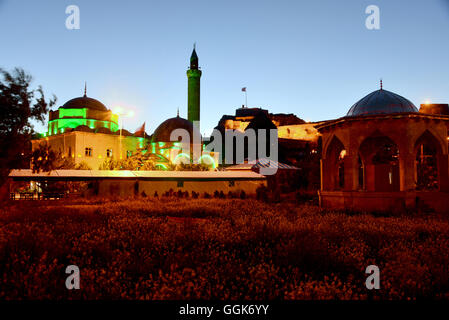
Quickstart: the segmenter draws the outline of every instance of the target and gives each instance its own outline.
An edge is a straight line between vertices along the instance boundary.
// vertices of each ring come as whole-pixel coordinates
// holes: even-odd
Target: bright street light
[[[119,106],[118,106],[114,108],[113,113],[117,115],[120,122],[120,127],[119,146],[119,158],[122,159],[122,136],[123,122],[123,118],[126,117],[133,117],[134,115],[134,111],[131,110],[125,113],[125,111]]]

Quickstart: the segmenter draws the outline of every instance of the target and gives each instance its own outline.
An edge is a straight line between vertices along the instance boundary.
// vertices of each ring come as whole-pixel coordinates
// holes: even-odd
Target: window
[[[177,183],[177,187],[181,187],[180,188],[184,187],[184,181],[178,181]]]
[[[127,158],[131,157],[133,153],[132,151],[128,150],[127,153]]]
[[[93,151],[92,153],[92,148],[85,148],[85,156],[88,157],[92,157]]]
[[[106,152],[106,157],[111,158],[112,156],[112,149],[107,149]]]
[[[235,181],[234,180],[230,180],[229,183],[229,187],[234,187],[235,185]]]

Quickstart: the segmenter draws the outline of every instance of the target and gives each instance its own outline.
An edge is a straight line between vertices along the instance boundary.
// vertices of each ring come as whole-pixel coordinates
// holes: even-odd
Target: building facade
[[[399,211],[421,209],[429,209],[440,212],[448,211],[449,188],[448,165],[448,151],[449,109],[447,105],[422,105],[419,111],[409,100],[382,88],[364,97],[353,106],[345,117],[320,124],[316,127],[322,135],[322,146],[320,203],[323,207],[369,211]]]
[[[86,96],[86,88],[83,96],[70,100],[56,110],[49,113],[48,131],[43,134],[41,138],[32,141],[33,150],[42,145],[49,146],[62,157],[71,159],[76,164],[85,163],[92,169],[99,169],[106,160],[123,160],[133,155],[143,149],[144,153],[150,153],[150,159],[156,162],[156,169],[167,170],[171,164],[176,165],[182,163],[186,164],[194,162],[207,165],[212,169],[218,167],[218,152],[206,152],[199,129],[200,113],[200,80],[202,72],[199,68],[198,61],[198,56],[194,47],[190,60],[190,67],[187,71],[188,85],[188,119],[184,119],[178,116],[168,119],[160,124],[151,136],[143,132],[133,134],[119,126],[119,115],[115,114],[99,101]],[[183,130],[190,135],[188,141],[176,137],[172,140],[171,135],[176,129]]]

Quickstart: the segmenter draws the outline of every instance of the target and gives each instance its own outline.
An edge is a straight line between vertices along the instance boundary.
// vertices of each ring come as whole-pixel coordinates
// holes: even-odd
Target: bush
[[[264,185],[260,185],[256,190],[256,198],[259,200],[266,202],[268,202],[269,198],[269,189]]]
[[[344,212],[324,211],[313,205],[298,205],[294,203],[273,204],[251,199],[211,199],[206,199],[149,198],[143,199],[104,199],[98,198],[56,201],[6,202],[0,207],[0,299],[189,299],[236,300],[309,299],[449,299],[449,275],[446,269],[449,264],[449,219],[445,216],[420,214],[378,217],[365,214],[349,215]],[[365,287],[365,268],[373,263],[381,270],[381,290],[368,291]],[[80,266],[82,290],[67,290],[65,268],[71,264]]]

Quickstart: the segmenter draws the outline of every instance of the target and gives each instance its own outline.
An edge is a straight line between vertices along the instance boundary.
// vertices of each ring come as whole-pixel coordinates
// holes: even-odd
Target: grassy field
[[[423,298],[449,299],[449,220],[445,216],[416,214],[390,217],[322,211],[315,206],[297,205],[292,202],[269,204],[252,199],[213,199],[142,198],[138,199],[99,199],[93,200],[4,203],[0,211],[0,299],[308,299],[410,299]],[[65,286],[65,267],[72,264],[79,266],[81,277],[81,290],[67,290]],[[380,267],[380,290],[367,290],[365,286],[365,268],[372,263]]]

